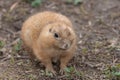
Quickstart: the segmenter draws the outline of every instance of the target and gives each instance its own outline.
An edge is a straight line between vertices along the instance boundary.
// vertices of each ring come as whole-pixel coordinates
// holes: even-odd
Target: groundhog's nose
[[[62,50],[63,48],[64,50],[69,48],[71,46],[69,44],[65,44],[62,46]]]

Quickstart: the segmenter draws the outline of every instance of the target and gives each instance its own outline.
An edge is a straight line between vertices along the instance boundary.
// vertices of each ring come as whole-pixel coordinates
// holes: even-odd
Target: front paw
[[[66,64],[62,63],[60,65],[60,72],[59,70],[60,74],[64,74],[65,72],[66,67],[67,68]]]
[[[66,74],[64,75],[69,74],[70,74],[75,72],[75,68],[73,67],[65,67],[60,69],[60,74],[63,74],[61,75]]]
[[[60,71],[59,71],[61,75],[64,75],[65,74],[65,70],[64,69],[60,69]]]
[[[61,75],[66,74],[66,68],[68,67],[62,67],[59,72],[60,72]]]
[[[56,71],[52,69],[46,69],[45,72],[47,76],[56,76]]]

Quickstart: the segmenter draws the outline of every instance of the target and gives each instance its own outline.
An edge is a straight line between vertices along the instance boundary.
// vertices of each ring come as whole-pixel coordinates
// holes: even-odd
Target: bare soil
[[[114,67],[116,72],[120,72],[120,0],[83,0],[82,4],[75,5],[71,3],[66,3],[66,1],[64,0],[49,0],[43,1],[43,3],[38,7],[33,8],[30,3],[28,3],[23,0],[22,1],[18,0],[0,0],[0,40],[4,45],[0,47],[0,80],[120,80],[120,75],[118,76],[112,75],[114,74],[111,73],[115,71],[113,69]],[[70,18],[74,25],[74,28],[76,32],[78,40],[78,48],[74,57],[69,63],[68,66],[73,66],[77,72],[81,73],[78,75],[75,73],[70,73],[67,75],[63,75],[57,74],[56,76],[44,75],[44,68],[41,64],[36,61],[31,61],[31,59],[28,52],[24,51],[22,47],[20,46],[19,48],[20,33],[21,27],[23,22],[30,16],[38,12],[46,11],[46,10],[58,12],[63,14]]]

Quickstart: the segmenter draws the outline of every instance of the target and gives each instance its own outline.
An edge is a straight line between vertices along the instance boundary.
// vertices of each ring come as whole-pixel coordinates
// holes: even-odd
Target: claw
[[[61,75],[62,75],[66,74],[65,67],[64,69],[60,69],[60,71],[59,71]]]
[[[62,69],[60,69],[60,74],[63,75],[65,71]]]
[[[66,74],[66,70],[65,72],[66,66],[65,65],[61,65],[60,67],[60,71],[59,71],[61,75]]]
[[[50,70],[46,69],[45,71],[47,76],[56,76],[56,71],[52,70]]]

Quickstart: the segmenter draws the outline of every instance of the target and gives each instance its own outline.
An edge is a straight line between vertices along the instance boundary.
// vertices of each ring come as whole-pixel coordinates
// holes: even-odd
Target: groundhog
[[[50,11],[45,11],[36,14],[27,19],[23,24],[21,32],[21,37],[23,41],[24,44],[33,51],[33,53],[37,59],[41,61],[44,65],[46,67],[46,71],[49,71],[53,73],[54,74],[56,74],[56,71],[53,69],[52,60],[57,59],[60,61],[60,72],[64,72],[64,68],[65,69],[67,64],[69,61],[73,56],[75,52],[76,48],[76,35],[73,29],[73,26],[70,20],[65,16],[59,13],[57,13]]]

